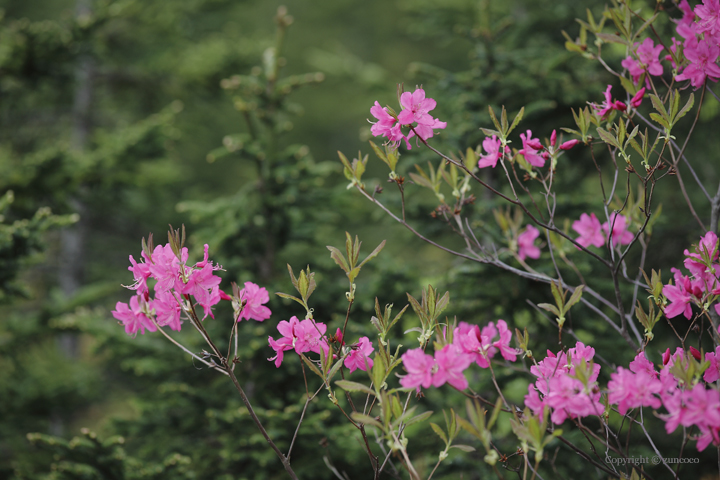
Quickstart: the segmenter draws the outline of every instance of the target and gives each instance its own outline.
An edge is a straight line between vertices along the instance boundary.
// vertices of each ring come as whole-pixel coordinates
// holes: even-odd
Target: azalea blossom
[[[655,46],[652,39],[646,38],[642,44],[635,43],[637,60],[630,56],[625,58],[621,63],[629,72],[635,84],[637,84],[644,71],[653,76],[660,76],[664,72],[658,58],[659,54],[663,49],[662,45]]]
[[[269,295],[266,289],[251,282],[245,282],[244,287],[239,293],[242,301],[246,302],[237,320],[238,322],[244,319],[250,319],[258,321],[263,321],[270,318],[272,312],[269,308],[263,305],[269,302]]]
[[[591,106],[596,110],[598,115],[602,118],[606,116],[613,110],[624,111],[626,110],[626,106],[623,102],[619,101],[612,101],[612,97],[611,92],[612,86],[608,85],[606,90],[604,93],[605,99],[604,103],[600,105],[592,104]]]
[[[447,382],[452,386],[459,390],[463,390],[468,387],[468,383],[463,373],[466,368],[471,364],[473,360],[471,356],[466,354],[458,347],[452,344],[447,344],[440,350],[435,352],[435,361],[436,369],[432,377],[432,386],[439,387]]]
[[[598,247],[602,247],[605,242],[605,234],[603,233],[602,226],[594,213],[588,214],[584,213],[580,215],[580,219],[573,222],[572,227],[580,236],[576,239],[577,243],[586,248],[591,245]]]
[[[713,35],[720,32],[720,0],[703,0],[702,4],[696,6],[694,11],[699,19],[697,23],[698,28],[701,32]]]
[[[481,155],[478,164],[479,168],[491,167],[495,168],[498,161],[502,158],[503,152],[502,147],[502,143],[495,134],[491,137],[486,137],[483,141],[482,146],[486,153],[485,155]],[[506,145],[504,152],[510,154],[510,149]]]
[[[532,165],[538,167],[543,167],[545,163],[545,158],[537,153],[544,148],[537,138],[532,138],[532,131],[527,129],[526,134],[519,134],[523,144],[523,148],[518,153],[522,154],[527,162]]]
[[[373,359],[370,358],[370,354],[374,351],[374,347],[366,336],[360,338],[357,345],[352,348],[350,354],[345,357],[344,366],[348,368],[350,373],[358,369],[365,371],[369,368],[373,368]]]
[[[433,356],[427,354],[420,348],[406,351],[401,357],[404,366],[408,374],[400,379],[401,386],[405,388],[415,388],[419,391],[420,387],[428,388],[432,385],[433,375],[434,360]]]
[[[635,236],[627,230],[627,219],[624,215],[620,215],[615,212],[612,212],[609,217],[609,222],[605,222],[602,226],[602,229],[606,236],[609,236],[610,226],[612,226],[612,245],[617,246],[630,244]]]
[[[527,225],[525,231],[519,235],[517,240],[518,250],[518,256],[522,261],[527,257],[535,259],[539,258],[541,253],[540,248],[533,244],[539,235],[539,231],[532,225]]]
[[[134,295],[130,300],[128,304],[121,302],[117,302],[116,309],[110,313],[118,320],[122,322],[128,335],[135,336],[139,330],[140,334],[144,334],[146,329],[152,333],[157,329],[154,323],[150,320],[149,316],[152,309],[152,301],[147,302],[138,295]]]
[[[690,63],[681,74],[675,76],[676,81],[690,80],[691,85],[696,88],[701,87],[704,83],[707,76],[714,81],[720,80],[720,67],[715,63],[720,53],[720,49],[716,42],[710,42],[708,38],[698,42],[695,47],[686,46],[684,53]]]

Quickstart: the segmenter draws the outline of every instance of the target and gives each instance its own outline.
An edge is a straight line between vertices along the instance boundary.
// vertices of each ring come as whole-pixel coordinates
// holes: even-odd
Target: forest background
[[[358,299],[349,329],[356,336],[370,333],[374,298],[401,308],[429,284],[452,292],[449,315],[478,324],[503,317],[548,345],[557,344],[557,331],[524,300],[543,301],[548,289],[481,265],[471,265],[427,246],[347,189],[336,151],[368,153],[370,105],[395,103],[395,84],[421,85],[439,102],[434,114],[449,125],[432,143],[452,152],[476,147],[484,137],[478,128],[491,126],[486,106],[525,109],[524,126],[546,138],[556,126],[573,127],[570,110],[600,99],[611,76],[566,47],[562,29],[575,36],[588,7],[599,16],[603,2],[494,0],[283,1],[292,20],[278,11],[279,3],[259,0],[0,0],[0,321],[0,478],[284,478],[282,469],[259,435],[227,380],[200,368],[160,335],[129,338],[109,313],[117,301],[127,301],[128,254],[140,255],[140,238],[152,231],[160,244],[169,224],[186,226],[194,259],[208,243],[212,258],[225,267],[224,281],[254,281],[272,292],[292,290],[285,265],[298,269],[311,264],[321,289],[315,294],[315,316],[335,327],[345,313],[345,280],[324,246],[341,246],[347,230],[371,248],[387,239],[381,258],[367,265],[358,281]],[[243,326],[241,379],[270,432],[280,444],[290,439],[304,400],[299,361],[276,370],[266,340],[279,321],[299,312],[271,294],[272,319]],[[327,408],[321,395],[310,407],[293,455],[293,465],[302,478],[334,478],[328,464],[362,477],[366,461],[352,427]],[[684,202],[669,197],[653,230],[653,257],[648,266],[668,271],[699,234]],[[572,219],[596,200],[597,187],[575,184],[594,170],[587,152],[570,152],[558,187],[560,211]],[[712,185],[717,182],[718,155],[711,155],[711,134],[718,110],[711,102],[703,111],[688,155],[708,160],[698,173]],[[450,244],[457,243],[431,214],[437,202],[408,188],[407,218],[422,224],[422,233]],[[604,326],[589,314],[573,330],[611,358],[632,358],[635,354],[602,337]],[[434,478],[482,477],[484,468],[479,457],[455,453]],[[426,425],[416,453],[433,463],[440,447]],[[518,376],[502,386],[511,400],[521,403],[529,381]],[[497,201],[477,191],[474,209],[489,223]],[[400,174],[433,157],[418,147],[401,159]],[[218,308],[207,328],[226,333],[231,310]],[[371,160],[367,175],[384,187],[385,170]],[[183,331],[178,337],[200,349],[198,341]],[[566,475],[582,471],[582,465],[568,462]],[[592,267],[578,260],[578,268],[588,274]],[[495,172],[482,172],[491,184]],[[503,445],[510,454],[518,445]]]

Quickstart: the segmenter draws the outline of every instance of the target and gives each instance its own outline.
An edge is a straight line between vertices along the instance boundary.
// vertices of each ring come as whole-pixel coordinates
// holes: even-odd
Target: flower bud
[[[700,351],[691,346],[690,345],[689,350],[692,355],[696,360],[701,361],[701,355]]]
[[[551,146],[555,147],[557,137],[556,130],[553,130],[550,138],[550,142]]]
[[[639,90],[635,96],[631,99],[630,103],[631,107],[635,108],[636,109],[639,107],[642,102],[646,89],[644,86],[643,88]]]
[[[559,148],[561,150],[568,150],[572,148],[578,144],[580,140],[574,139],[572,139],[561,144]]]
[[[671,355],[670,349],[668,347],[667,350],[662,354],[663,364],[663,365],[667,365],[670,359]]]

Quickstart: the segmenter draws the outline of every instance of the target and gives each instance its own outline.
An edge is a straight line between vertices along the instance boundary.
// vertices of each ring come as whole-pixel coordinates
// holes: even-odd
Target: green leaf
[[[665,119],[665,118],[660,115],[656,113],[653,112],[649,114],[651,118],[662,126],[667,130],[671,129],[670,128],[669,124]]]
[[[279,292],[276,292],[276,295],[281,296],[279,297],[284,298],[296,301],[304,307],[305,307],[305,302],[302,300],[294,296],[287,294]]]
[[[635,32],[634,37],[634,38],[638,38],[640,34],[641,33],[654,22],[658,15],[658,13],[655,13],[655,14],[645,21],[641,27]]]
[[[355,422],[367,425],[371,425],[379,428],[384,431],[383,425],[377,420],[373,417],[357,412],[352,412],[351,417]]]
[[[373,150],[377,156],[387,164],[390,166],[387,157],[383,151],[374,143],[374,142],[370,141],[369,142]]]
[[[559,317],[561,316],[560,312],[556,306],[550,304],[544,303],[540,303],[542,304],[538,304],[538,307],[543,309],[549,311]]]
[[[488,106],[488,110],[492,121],[497,130],[500,132],[503,130],[491,106]]]
[[[321,372],[315,365],[312,361],[307,358],[304,354],[300,353],[300,355],[305,364],[317,375],[322,379],[324,380],[324,376]]]
[[[447,444],[448,442],[447,437],[444,431],[436,424],[431,422],[430,425],[434,432]]]
[[[685,116],[692,107],[693,107],[694,103],[694,95],[695,94],[691,93],[689,98],[684,107],[679,111],[677,115],[674,119],[674,121],[676,121]]]
[[[616,138],[609,132],[600,127],[597,127],[597,131],[601,139],[606,143],[616,147],[616,148],[621,149],[621,147]]]
[[[502,135],[499,131],[490,129],[482,128],[479,129],[487,136],[490,137],[495,136],[502,137]]]
[[[344,390],[351,392],[362,392],[374,396],[375,392],[371,389],[365,385],[360,383],[347,380],[339,380],[335,382],[336,385]]]
[[[431,416],[433,412],[432,411],[429,411],[422,413],[411,418],[404,422],[406,426],[408,426],[425,420]]]
[[[597,32],[595,33],[596,37],[602,40],[607,43],[616,43],[624,45],[628,45],[628,42],[624,39],[614,34],[610,34]]]
[[[575,290],[568,301],[565,305],[564,310],[566,312],[574,305],[580,301],[582,295],[582,291],[584,287],[584,285],[579,285]]]
[[[331,246],[326,246],[331,252],[331,257],[346,273],[346,274],[350,272],[350,268],[345,258],[340,251],[336,248]]]
[[[373,258],[374,258],[381,252],[384,247],[386,243],[386,240],[383,240],[380,245],[373,250],[360,264],[357,268],[361,267],[367,262]]]
[[[522,119],[524,114],[524,106],[523,106],[515,117],[511,125],[505,135],[509,135],[519,123]]]
[[[476,450],[474,447],[467,445],[460,444],[456,444],[449,447],[449,448],[453,448],[458,449],[465,452],[472,452]]]

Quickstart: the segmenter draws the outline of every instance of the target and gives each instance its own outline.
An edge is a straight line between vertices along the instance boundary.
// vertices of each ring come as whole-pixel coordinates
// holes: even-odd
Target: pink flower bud
[[[690,352],[695,359],[699,361],[701,360],[701,354],[698,350],[691,346],[689,348]]]
[[[642,102],[646,89],[644,86],[643,88],[639,90],[635,96],[631,99],[630,103],[631,107],[636,108],[638,108]]]
[[[667,348],[667,350],[662,354],[663,364],[663,365],[667,365],[671,357],[671,353],[669,348]]]
[[[562,150],[568,150],[572,148],[578,144],[580,140],[575,139],[564,142],[560,145],[559,149]]]
[[[545,151],[541,153],[541,157],[547,160],[551,157],[550,156],[549,152]]]
[[[231,301],[233,300],[232,297],[227,294],[222,290],[219,290],[219,294],[221,299],[223,300],[227,300]]]
[[[614,108],[619,111],[625,111],[627,107],[623,102],[619,101],[615,101],[614,104]]]
[[[550,138],[550,142],[551,146],[555,147],[557,137],[556,132],[556,130],[553,130],[553,131]]]

